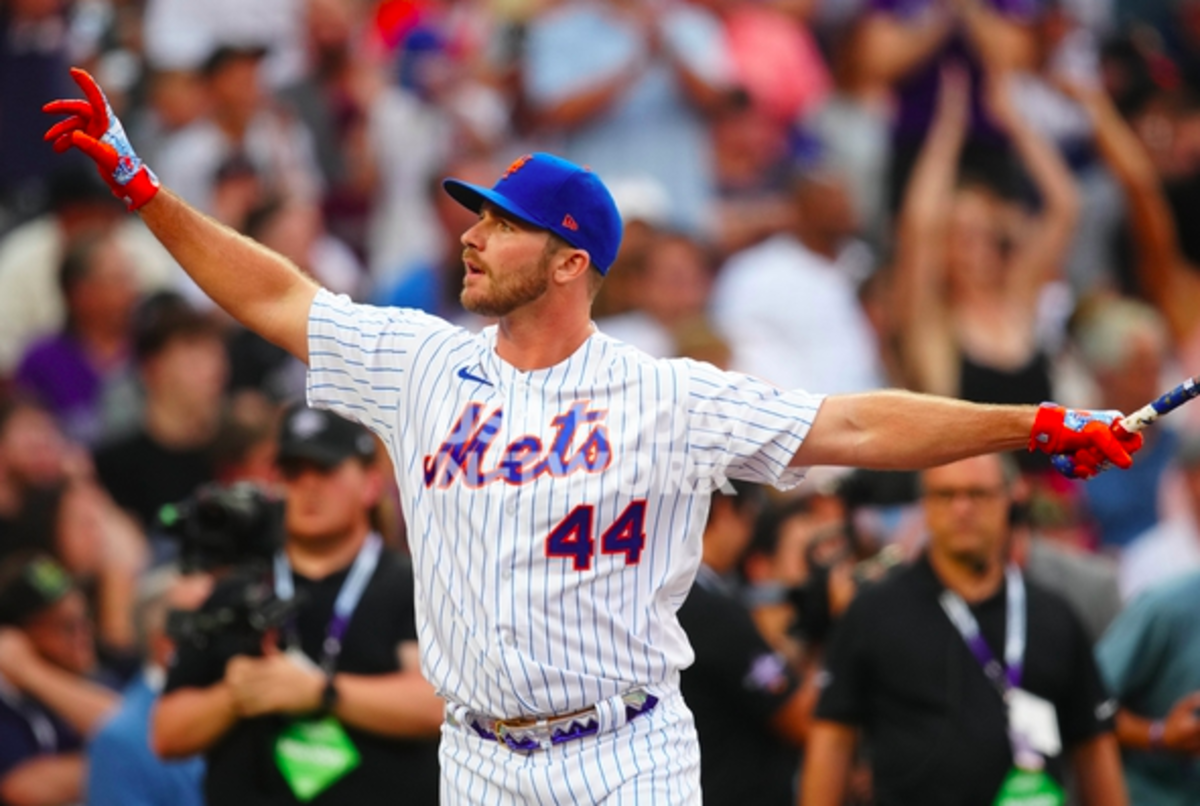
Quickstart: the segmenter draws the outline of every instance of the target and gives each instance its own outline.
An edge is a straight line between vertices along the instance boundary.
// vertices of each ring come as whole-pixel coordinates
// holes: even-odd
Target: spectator
[[[281,411],[267,396],[253,389],[244,389],[232,395],[213,447],[214,464],[218,484],[231,485],[244,480],[270,486],[276,481],[275,462],[276,447],[275,440],[278,429],[278,419]]]
[[[132,397],[130,357],[132,313],[137,300],[136,280],[126,258],[111,232],[87,233],[73,244],[63,259],[58,278],[67,318],[62,330],[31,345],[18,366],[15,379],[17,386],[34,395],[54,414],[67,437],[88,446],[133,427],[138,412],[127,404]]]
[[[39,111],[43,103],[70,89],[65,80],[68,61],[69,29],[64,4],[41,2],[37,0],[12,0],[0,8],[0,108],[4,109],[5,124],[0,131],[0,236],[37,211],[47,192],[45,181],[53,172],[53,151],[37,134],[45,127]]]
[[[139,290],[145,292],[162,289],[171,281],[172,264],[166,252],[148,237],[144,226],[132,219],[119,219],[121,209],[91,170],[81,168],[76,172],[67,172],[53,176],[50,185],[50,212],[26,223],[9,233],[0,243],[0,375],[10,377],[31,341],[52,334],[64,326],[66,315],[64,302],[58,286],[58,270],[71,244],[89,230],[112,231],[135,273]]]
[[[1160,380],[1171,351],[1171,343],[1165,320],[1152,306],[1130,299],[1103,299],[1077,309],[1074,339],[1079,355],[1095,382],[1099,393],[1098,405],[1104,409],[1134,410],[1160,394]],[[1116,551],[1127,546],[1160,521],[1160,490],[1178,450],[1179,436],[1169,427],[1147,429],[1141,461],[1135,472],[1129,473],[1120,486],[1098,477],[1085,483],[1083,489],[1087,509],[1097,529],[1100,547]]]
[[[223,161],[216,171],[213,182],[211,215],[222,223],[245,234],[253,214],[264,207],[268,202],[263,182],[254,165],[244,154],[235,153]],[[196,289],[197,296],[203,295]]]
[[[713,119],[714,169],[717,196],[714,234],[709,236],[712,245],[723,257],[755,245],[766,238],[792,229],[796,213],[788,189],[789,129],[749,102],[747,97],[739,96],[719,109]],[[629,221],[626,211],[621,209],[623,220]]]
[[[270,804],[354,804],[393,803],[400,792],[409,804],[436,804],[438,772],[435,737],[442,722],[443,705],[417,670],[413,583],[409,564],[386,549],[370,525],[370,512],[378,502],[384,482],[375,456],[376,442],[367,430],[330,412],[295,407],[283,418],[277,459],[286,494],[285,551],[276,562],[272,585],[280,599],[300,598],[295,622],[280,631],[278,645],[265,640],[263,656],[248,657],[230,639],[182,646],[170,671],[165,694],[155,714],[153,741],[157,752],[166,759],[204,753],[208,763],[205,791],[209,803]],[[239,596],[237,576],[219,584],[201,612],[212,612]],[[324,750],[327,762],[318,767],[316,784],[295,767],[304,750]],[[338,622],[346,625],[343,640],[330,642],[327,637]],[[320,740],[313,729],[319,725],[334,737]]]
[[[345,243],[327,232],[319,205],[277,199],[269,200],[251,212],[246,222],[246,234],[266,247],[280,252],[303,270],[337,293],[362,298],[365,281],[364,272],[357,258]]]
[[[852,57],[863,83],[895,89],[897,106],[892,128],[892,152],[889,209],[897,208],[925,139],[933,127],[940,75],[947,66],[964,64],[970,77],[968,121],[964,121],[964,164],[983,176],[1002,181],[1008,173],[1008,150],[1003,135],[994,128],[984,111],[982,87],[984,71],[999,73],[1033,67],[1037,45],[1032,25],[1039,3],[1033,0],[870,0],[855,37]]]
[[[143,37],[147,63],[155,70],[198,69],[217,46],[230,42],[242,45],[250,41],[270,51],[264,70],[269,85],[277,88],[296,80],[305,70],[306,62],[303,44],[304,0],[258,0],[251,6],[237,0],[211,0],[198,4],[189,0],[149,0],[145,4]]]
[[[33,549],[52,551],[59,522],[58,513],[70,450],[50,415],[34,402],[17,397],[0,401],[0,560],[17,551]]]
[[[1137,130],[1123,119],[1112,99],[1104,92],[1075,84],[1066,84],[1087,111],[1094,126],[1097,147],[1110,170],[1124,191],[1129,210],[1136,274],[1143,294],[1162,313],[1183,369],[1190,374],[1200,371],[1200,279],[1195,262],[1186,255],[1180,243],[1181,232],[1172,215],[1159,170],[1169,169],[1160,163],[1171,160],[1156,140],[1153,152],[1138,136],[1172,140],[1172,123],[1149,111],[1134,120]]]
[[[888,178],[891,155],[891,117],[893,109],[890,87],[883,86],[865,69],[870,66],[856,56],[859,49],[857,41],[870,27],[865,19],[839,28],[831,38],[830,48],[835,86],[831,95],[803,124],[831,151],[831,159],[846,176],[865,237],[873,244],[883,245],[890,242],[891,212],[888,199]],[[822,11],[829,6],[829,2],[822,4]]]
[[[119,702],[116,695],[85,678],[95,667],[93,632],[83,595],[75,588],[64,569],[44,554],[11,557],[0,566],[0,663],[0,800],[11,806],[66,806],[80,802],[84,796],[85,762],[81,747],[85,738]]]
[[[132,616],[134,583],[145,562],[145,542],[141,533],[93,480],[85,452],[65,441],[48,412],[28,400],[14,398],[0,403],[0,559],[15,552],[33,550],[53,554],[86,592],[98,623],[102,661],[122,678],[133,660],[134,630]]]
[[[699,244],[684,235],[661,234],[652,242],[645,256],[633,293],[639,307],[627,313],[599,320],[596,326],[608,335],[631,344],[657,358],[675,357],[679,355],[677,332],[691,321],[703,318],[709,295],[713,272],[709,256]]]
[[[141,674],[124,689],[120,706],[99,728],[87,744],[88,773],[86,790],[88,806],[203,806],[202,790],[204,767],[202,759],[194,758],[178,762],[164,762],[152,753],[149,738],[151,712],[162,691],[168,666],[175,649],[167,630],[168,611],[195,611],[212,589],[211,577],[199,574],[182,577],[166,569],[151,574],[142,580],[139,598],[139,625],[147,656],[147,663]]]
[[[756,526],[750,545],[741,561],[741,571],[747,585],[746,598],[758,629],[769,645],[785,656],[796,670],[808,670],[826,633],[817,623],[829,624],[828,613],[802,624],[792,592],[800,590],[815,576],[809,560],[817,551],[814,547],[840,534],[845,515],[840,501],[835,497],[815,493],[787,499],[767,509]]]
[[[989,90],[991,112],[1010,135],[1041,196],[1043,210],[1018,229],[1006,230],[1003,206],[990,189],[975,184],[956,187],[956,159],[966,136],[969,111],[966,76],[955,68],[944,72],[936,118],[907,189],[899,224],[894,293],[901,360],[911,389],[985,403],[1037,403],[1051,398],[1049,360],[1038,336],[1037,306],[1045,285],[1057,276],[1069,245],[1079,203],[1073,180],[1060,156],[1012,110],[1008,82],[997,77]]]
[[[732,70],[718,18],[696,5],[684,2],[657,6],[636,0],[573,0],[551,8],[532,21],[527,32],[524,90],[548,135],[562,134],[561,156],[589,167],[607,181],[636,176],[651,176],[664,186],[673,204],[671,226],[699,236],[712,221],[714,195],[710,132],[704,115],[718,108],[731,88]]]
[[[1139,806],[1182,806],[1198,802],[1200,795],[1200,621],[1195,617],[1200,603],[1200,574],[1192,573],[1163,584],[1137,599],[1116,621],[1096,649],[1097,661],[1104,679],[1121,704],[1115,719],[1131,801]]]
[[[862,391],[880,387],[882,379],[875,337],[856,296],[856,282],[851,268],[838,261],[859,225],[843,177],[815,163],[796,167],[791,190],[796,220],[792,229],[732,256],[719,273],[712,295],[712,319],[733,349],[733,369],[763,378],[784,388],[828,389],[838,393]]]
[[[432,259],[444,245],[434,222],[434,208],[426,192],[426,173],[430,166],[447,160],[455,147],[452,113],[441,105],[388,82],[382,68],[363,50],[364,7],[344,0],[309,0],[307,4],[307,40],[313,68],[306,78],[279,93],[311,131],[328,189],[324,206],[333,231],[365,258],[373,278],[382,284],[411,262]]]
[[[702,4],[710,8],[722,18],[737,84],[745,90],[756,106],[785,126],[805,118],[824,100],[830,89],[831,78],[816,41],[809,29],[807,17],[815,10],[816,3],[747,3],[736,0],[703,0]]]
[[[1122,593],[1126,601],[1133,601],[1138,595],[1171,579],[1200,569],[1200,434],[1190,433],[1181,441],[1176,458],[1186,492],[1186,507],[1179,513],[1162,521],[1126,546],[1120,556],[1120,580]]]
[[[146,143],[145,152],[157,161],[162,145],[174,135],[202,117],[206,112],[207,93],[197,65],[195,69],[174,68],[170,69],[152,69],[145,81],[145,105],[138,110],[136,117],[131,118],[131,131],[136,133],[139,144]]]
[[[702,558],[696,581],[677,615],[695,654],[695,662],[681,673],[681,690],[694,716],[701,746],[701,783],[705,803],[711,806],[754,804],[758,806],[781,806],[795,803],[794,781],[813,702],[813,689],[802,689],[796,671],[762,639],[729,577],[752,536],[755,517],[764,497],[762,489],[738,482],[731,493],[714,493],[703,541]]]
[[[266,51],[262,46],[223,44],[214,48],[202,66],[209,106],[208,114],[170,137],[161,147],[158,163],[163,182],[171,186],[184,198],[208,213],[214,210],[213,185],[219,169],[232,155],[241,154],[254,166],[267,192],[290,202],[315,203],[322,186],[310,133],[300,124],[271,105],[260,89],[259,64]]]
[[[859,593],[838,625],[825,660],[826,673],[808,745],[803,780],[805,806],[840,804],[859,730],[870,743],[876,803],[964,804],[1002,802],[1022,780],[1035,791],[1060,799],[1065,761],[1072,760],[1083,804],[1127,804],[1107,697],[1095,666],[1087,634],[1067,604],[1005,563],[1015,470],[1005,457],[991,454],[924,471],[922,481],[930,548],[913,566]]]
[[[100,448],[96,454],[97,475],[117,503],[137,517],[143,526],[150,527],[162,505],[186,499],[198,486],[215,478],[209,451],[218,429],[228,366],[221,334],[214,322],[193,310],[176,295],[163,294],[146,301],[136,315],[134,349],[139,374],[146,392],[145,419],[138,431]]]

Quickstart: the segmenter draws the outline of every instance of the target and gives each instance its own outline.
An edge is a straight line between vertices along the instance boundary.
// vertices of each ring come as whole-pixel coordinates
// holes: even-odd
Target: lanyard
[[[982,636],[978,623],[961,597],[952,591],[944,590],[939,599],[940,604],[990,681],[1006,700],[1009,689],[1020,688],[1026,640],[1025,590],[1021,573],[1015,566],[1010,564],[1006,570],[1006,634],[1003,666],[998,660]]]
[[[322,647],[322,657],[319,664],[326,675],[331,675],[342,648],[342,641],[353,614],[375,570],[383,547],[381,537],[376,533],[370,533],[360,549],[349,572],[338,593]],[[293,577],[285,552],[281,550],[274,557],[274,574],[276,597],[284,601],[291,601],[295,592]],[[288,648],[298,648],[298,642],[293,618],[288,631]]]

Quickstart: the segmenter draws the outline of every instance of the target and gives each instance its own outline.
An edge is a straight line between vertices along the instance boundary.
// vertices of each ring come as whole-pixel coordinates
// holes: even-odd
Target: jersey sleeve
[[[789,463],[806,436],[825,396],[797,390],[786,391],[764,381],[739,373],[722,371],[709,364],[686,360],[682,363],[687,370],[686,388],[688,465],[699,479],[706,477],[719,483],[728,478],[773,485],[780,489],[794,488],[803,479],[806,469],[789,467]]]
[[[307,379],[307,395],[309,406],[329,409],[361,423],[385,438],[395,427],[405,388],[411,374],[415,355],[428,340],[458,330],[447,322],[416,310],[378,307],[353,303],[348,297],[322,289],[317,295],[310,310],[308,325],[309,368]]]

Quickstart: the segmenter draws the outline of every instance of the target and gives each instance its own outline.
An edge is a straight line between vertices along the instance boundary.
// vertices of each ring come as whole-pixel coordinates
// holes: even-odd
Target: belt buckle
[[[527,718],[515,718],[513,719],[496,719],[493,723],[493,731],[496,741],[515,751],[524,752],[531,752],[549,746],[550,741],[541,741],[533,736],[528,736],[519,739],[514,735],[514,731],[546,731],[547,727],[542,719],[531,723]]]

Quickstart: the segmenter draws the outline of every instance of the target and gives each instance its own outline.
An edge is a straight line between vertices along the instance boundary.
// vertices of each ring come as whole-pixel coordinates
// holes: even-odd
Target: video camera
[[[269,563],[282,545],[284,501],[254,484],[243,482],[228,487],[214,483],[201,486],[193,496],[179,503],[166,505],[159,512],[157,522],[158,532],[177,540],[180,546],[180,565],[183,572],[210,571],[257,563]]]
[[[209,571],[221,573],[219,593],[198,612],[170,612],[166,631],[173,640],[205,649],[217,642],[230,654],[260,655],[263,636],[287,623],[304,603],[300,595],[282,601],[275,594],[270,572],[272,560],[283,544],[284,501],[256,485],[242,482],[228,487],[213,483],[199,488],[193,496],[177,504],[164,506],[158,516],[159,532],[180,541],[180,569],[186,572]]]

